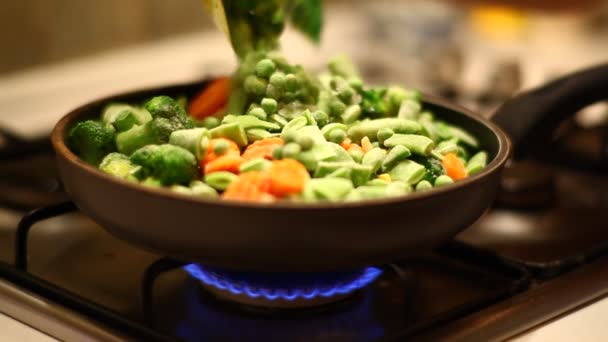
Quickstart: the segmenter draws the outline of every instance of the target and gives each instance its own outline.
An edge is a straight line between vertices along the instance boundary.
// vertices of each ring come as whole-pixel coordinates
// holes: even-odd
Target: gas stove
[[[57,177],[50,147],[42,141],[12,141],[2,150],[0,172],[0,246],[0,311],[50,335],[63,340],[120,340],[239,341],[243,340],[310,341],[442,340],[456,341],[503,340],[608,294],[608,230],[604,229],[608,216],[608,176],[590,171],[602,164],[606,130],[572,126],[546,150],[562,151],[509,166],[504,175],[500,194],[493,207],[479,221],[432,254],[358,270],[320,274],[254,273],[220,269],[173,259],[140,250],[110,236],[98,225],[81,213],[63,192]],[[551,155],[575,153],[581,136],[602,146],[586,146],[599,154],[575,171],[552,165]]]

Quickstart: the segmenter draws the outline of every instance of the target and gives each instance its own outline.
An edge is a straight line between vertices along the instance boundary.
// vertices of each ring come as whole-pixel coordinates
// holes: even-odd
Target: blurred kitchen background
[[[311,68],[320,68],[328,57],[340,53],[349,54],[361,68],[366,79],[377,83],[396,82],[441,95],[487,114],[499,104],[520,90],[535,86],[567,71],[608,60],[608,4],[604,1],[504,1],[498,5],[490,1],[460,0],[447,1],[411,0],[325,0],[325,28],[320,47],[315,47],[290,29],[285,35],[283,45],[288,57]],[[236,63],[228,42],[216,28],[198,0],[21,0],[0,2],[0,41],[3,47],[0,57],[0,129],[21,136],[41,136],[48,133],[58,118],[71,108],[97,97],[135,88],[200,79],[205,76],[230,72]],[[606,121],[606,107],[599,105],[590,110],[586,124],[593,125]]]

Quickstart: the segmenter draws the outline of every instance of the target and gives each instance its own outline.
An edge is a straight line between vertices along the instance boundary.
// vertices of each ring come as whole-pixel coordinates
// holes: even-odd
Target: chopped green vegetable
[[[69,132],[67,138],[67,146],[76,154],[85,161],[96,166],[101,162],[105,155],[116,150],[114,139],[114,130],[104,125],[100,122],[92,120],[87,120],[76,124]]]

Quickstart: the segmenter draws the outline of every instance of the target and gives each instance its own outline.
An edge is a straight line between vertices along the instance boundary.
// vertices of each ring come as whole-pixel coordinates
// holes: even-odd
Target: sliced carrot
[[[276,137],[272,137],[256,141],[252,144],[247,147],[242,156],[244,159],[249,160],[259,158],[272,159],[272,154],[275,148],[284,145],[284,140],[280,138]]]
[[[227,199],[257,202],[264,202],[273,201],[275,198],[267,192],[270,186],[270,180],[268,172],[256,171],[252,171],[240,175],[236,181],[232,182],[222,195],[223,198]]]
[[[219,171],[227,171],[235,173],[238,173],[241,165],[245,160],[237,154],[231,153],[229,154],[225,154],[207,163],[204,167],[204,172],[209,173]]]
[[[269,170],[270,180],[270,187],[269,192],[275,196],[282,197],[292,194],[299,194],[303,189],[310,176],[307,170],[302,163],[293,159],[284,159],[282,160],[274,160]]]
[[[366,153],[370,150],[373,149],[373,146],[370,140],[367,136],[366,136],[361,139],[361,147],[364,153]]]
[[[448,176],[455,180],[459,180],[467,177],[467,172],[464,164],[458,157],[455,153],[447,153],[442,160],[442,164]]]
[[[189,104],[188,109],[188,113],[195,118],[201,119],[214,114],[223,108],[227,104],[230,92],[230,79],[225,77],[223,78],[219,78],[213,81],[197,95],[194,98]]]
[[[237,144],[233,141],[225,138],[216,138],[209,141],[207,152],[205,158],[201,163],[202,168],[208,163],[220,157],[214,153],[214,147],[216,143],[220,141],[224,141],[228,143],[228,150],[221,156],[232,154],[240,155],[240,149]]]
[[[353,144],[352,143],[351,139],[347,138],[345,138],[340,144],[344,149],[348,151],[349,147]]]

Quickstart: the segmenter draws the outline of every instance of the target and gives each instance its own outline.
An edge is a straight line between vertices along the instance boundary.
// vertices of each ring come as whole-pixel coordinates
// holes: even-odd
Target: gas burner
[[[356,271],[323,273],[265,273],[230,271],[222,270],[196,264],[189,264],[183,268],[193,277],[200,281],[203,287],[218,298],[247,305],[272,308],[297,308],[317,306],[338,301],[347,297],[356,291],[370,284],[381,275],[382,270],[375,267],[370,267]]]

